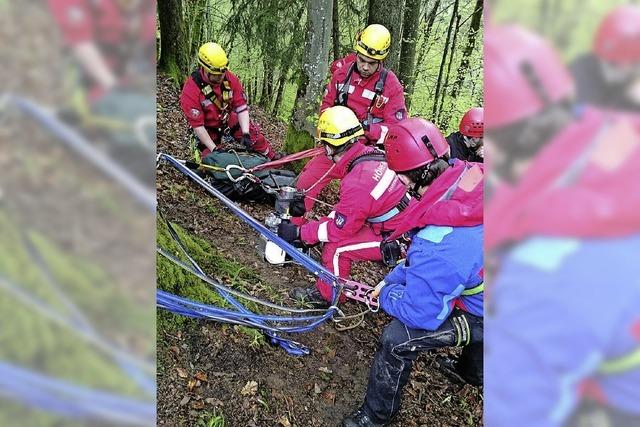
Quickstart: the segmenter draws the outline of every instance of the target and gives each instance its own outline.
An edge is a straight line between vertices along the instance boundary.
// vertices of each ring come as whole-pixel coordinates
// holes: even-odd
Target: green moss
[[[21,235],[20,226],[0,211],[0,233],[3,237],[0,241],[0,275],[13,283],[17,289],[36,299],[63,318],[68,314],[66,307],[48,284],[44,276],[25,248],[24,240],[28,239],[41,255],[52,276],[66,297],[76,305],[98,330],[108,334],[137,333],[139,338],[146,331],[153,318],[152,310],[132,304],[129,297],[110,281],[102,270],[93,263],[62,250],[41,234],[30,232]],[[133,396],[138,394],[138,388],[108,355],[83,339],[75,332],[55,322],[30,306],[23,303],[20,298],[3,290],[0,294],[0,311],[5,319],[11,319],[9,328],[0,328],[0,359],[15,364],[83,386],[93,387]],[[36,417],[33,422],[29,419],[28,425],[40,425]],[[154,349],[149,344],[148,354]],[[0,426],[5,424],[0,416]]]
[[[306,130],[296,130],[291,123],[289,124],[286,135],[284,145],[285,152],[293,153],[312,148],[314,147],[314,139]],[[297,172],[299,172],[309,159],[305,159],[291,163],[292,168]]]

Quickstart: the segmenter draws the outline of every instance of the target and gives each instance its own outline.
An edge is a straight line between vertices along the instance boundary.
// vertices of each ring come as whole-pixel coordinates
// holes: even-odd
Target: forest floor
[[[310,348],[310,354],[299,358],[290,356],[278,346],[271,346],[260,334],[227,324],[187,319],[159,310],[157,328],[158,389],[157,394],[158,426],[294,426],[305,427],[338,425],[342,418],[360,405],[365,393],[369,368],[381,331],[391,318],[382,313],[368,313],[360,326],[343,332],[338,331],[332,322],[325,323],[312,332],[292,337]],[[227,284],[234,282],[250,293],[291,307],[296,305],[286,294],[293,286],[313,286],[313,277],[300,267],[293,265],[278,267],[264,263],[256,249],[260,237],[221,204],[169,166],[160,166],[157,177],[158,207],[193,245],[199,244],[203,252],[200,260],[205,272]],[[434,366],[434,354],[423,354],[416,360],[409,383],[404,391],[404,402],[393,426],[482,426],[482,389],[451,384]],[[189,158],[188,128],[179,107],[179,91],[165,76],[159,75],[157,91],[158,113],[158,150],[182,159]],[[252,119],[260,124],[265,135],[277,149],[281,146],[286,130],[286,123],[273,121],[256,107],[251,107]],[[362,263],[354,267],[354,279],[375,285],[387,271],[380,264]],[[261,221],[273,208],[268,205],[240,203],[241,207]],[[158,269],[158,287],[174,287],[166,269]],[[363,306],[348,302],[343,308],[346,314],[362,312]],[[171,290],[186,296],[194,295],[194,289],[182,286]],[[335,193],[322,196],[335,202]],[[164,232],[159,224],[159,241]]]

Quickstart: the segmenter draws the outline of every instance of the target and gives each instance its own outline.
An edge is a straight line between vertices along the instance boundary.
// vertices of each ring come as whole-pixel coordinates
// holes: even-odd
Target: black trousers
[[[431,331],[409,328],[396,318],[386,327],[380,339],[380,348],[375,354],[370,373],[368,386],[363,409],[375,423],[383,423],[390,420],[399,409],[402,390],[410,375],[413,363],[419,353],[433,349],[445,347],[465,345],[461,359],[461,375],[470,382],[476,384],[482,384],[483,348],[483,318],[456,309],[437,330]]]

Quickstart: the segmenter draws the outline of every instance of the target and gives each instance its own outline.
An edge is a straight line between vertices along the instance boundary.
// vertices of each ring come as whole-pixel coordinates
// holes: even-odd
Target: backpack
[[[277,189],[284,186],[294,186],[296,175],[293,171],[274,169],[266,169],[252,173],[260,182],[256,182],[246,178],[235,182],[228,178],[230,174],[234,179],[241,177],[242,172],[237,169],[230,169],[229,173],[221,171],[213,171],[209,169],[207,171],[211,185],[233,201],[243,201],[274,202]],[[206,156],[201,163],[221,168],[225,168],[230,165],[236,165],[248,169],[269,161],[268,157],[253,153],[230,150],[228,151],[215,151]]]

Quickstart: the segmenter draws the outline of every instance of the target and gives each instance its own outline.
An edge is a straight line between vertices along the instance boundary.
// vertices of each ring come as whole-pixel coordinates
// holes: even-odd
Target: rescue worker
[[[516,26],[490,27],[485,34],[485,80],[487,143],[495,180],[500,181],[487,203],[485,246],[489,255],[498,260],[489,294],[486,340],[485,423],[495,426],[549,427],[594,425],[628,426],[640,423],[640,357],[638,351],[640,340],[640,288],[634,280],[640,273],[637,255],[640,248],[640,198],[637,191],[640,136],[627,117],[591,108],[572,107],[573,82],[568,71],[550,45],[540,37]]]
[[[383,152],[365,144],[363,127],[352,110],[341,105],[326,109],[320,116],[317,127],[318,137],[325,148],[327,158],[335,164],[335,169],[344,177],[340,186],[339,201],[328,216],[305,224],[300,227],[290,222],[281,222],[277,235],[290,242],[297,242],[312,245],[323,242],[322,262],[335,276],[349,278],[352,262],[365,260],[382,261],[380,246],[384,233],[391,232],[402,220],[405,208],[413,201],[405,186],[387,165]],[[294,290],[292,297],[313,302],[331,301],[332,293],[331,285],[319,280],[316,288]],[[345,301],[343,295],[339,301]]]
[[[578,102],[619,111],[640,111],[640,36],[640,5],[624,5],[616,8],[606,15],[596,32],[593,41],[593,53],[578,57],[571,65],[570,69],[576,83]]]
[[[332,77],[326,88],[320,109],[320,113],[333,106],[340,105],[350,108],[361,123],[365,134],[367,144],[374,144],[383,137],[388,126],[404,119],[407,115],[404,96],[404,89],[393,71],[384,68],[383,61],[388,55],[391,44],[391,36],[387,28],[378,24],[371,24],[357,35],[353,53],[331,64]],[[314,200],[331,180],[342,178],[336,169],[330,169],[333,165],[326,156],[317,156],[304,167],[297,181],[297,189],[308,191],[305,206],[307,211],[311,210],[314,204]]]
[[[483,228],[481,216],[482,206],[482,172],[474,177],[472,171],[481,172],[480,166],[456,160],[449,164],[445,154],[448,148],[445,138],[432,123],[420,118],[410,118],[390,128],[384,142],[389,167],[420,197],[420,206],[425,199],[426,205],[419,210],[427,210],[446,193],[458,190],[458,202],[477,212],[474,226],[461,226],[466,220],[453,215],[441,225],[427,225],[414,229],[412,241],[406,260],[389,273],[375,289],[372,296],[377,297],[381,308],[395,318],[384,330],[371,367],[365,401],[361,407],[343,420],[342,427],[370,427],[387,426],[398,412],[403,387],[408,381],[413,362],[421,352],[449,346],[464,346],[460,371],[474,385],[482,385],[483,299]],[[467,200],[465,194],[475,190],[475,197]],[[444,210],[453,213],[450,206],[443,206]],[[441,180],[447,181],[447,185],[440,185]],[[468,181],[461,185],[457,184],[463,180]]]
[[[63,40],[70,49],[73,56],[82,68],[84,82],[88,91],[89,102],[93,103],[119,86],[130,86],[139,74],[146,76],[141,80],[148,80],[148,72],[155,70],[156,14],[155,2],[148,0],[133,0],[126,2],[111,0],[105,0],[97,2],[89,0],[48,0],[49,7],[62,32]]]
[[[213,151],[224,148],[224,137],[228,136],[241,141],[248,149],[264,155],[274,161],[282,156],[274,150],[262,134],[258,125],[250,121],[249,111],[243,87],[238,78],[228,68],[228,59],[226,53],[218,43],[208,42],[199,47],[198,60],[199,66],[185,82],[180,99],[181,108],[197,139],[197,148],[200,157],[203,161]]]
[[[97,1],[87,0],[48,0],[49,8],[61,32],[64,41],[79,72],[65,73],[65,78],[74,77],[67,103],[58,108],[59,117],[71,125],[81,127],[82,132],[99,130],[100,139],[110,142],[106,148],[110,157],[129,170],[140,180],[149,186],[154,186],[155,182],[156,118],[155,81],[156,55],[156,3],[152,0],[132,0],[128,1],[108,0]]]
[[[483,113],[483,107],[474,107],[467,111],[462,118],[459,125],[459,131],[451,133],[446,139],[450,147],[450,158],[455,158],[472,162],[484,162],[484,157],[483,134],[484,130]]]

